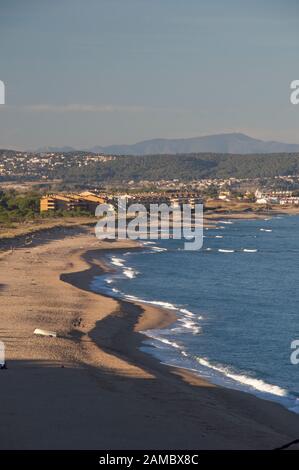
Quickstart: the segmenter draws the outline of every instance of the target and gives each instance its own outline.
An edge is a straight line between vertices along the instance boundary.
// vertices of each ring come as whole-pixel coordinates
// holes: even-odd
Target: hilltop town
[[[79,168],[94,163],[105,162],[113,160],[116,157],[103,155],[89,154],[85,152],[49,153],[37,153],[17,152],[10,150],[0,150],[0,179],[5,180],[14,178],[17,179],[41,179],[50,180],[59,170],[59,168],[69,169],[75,167]]]

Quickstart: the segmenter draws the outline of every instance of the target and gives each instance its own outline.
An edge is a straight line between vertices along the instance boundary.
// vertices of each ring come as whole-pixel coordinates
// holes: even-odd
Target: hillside
[[[299,175],[299,153],[294,154],[258,154],[252,155],[200,154],[166,155],[136,156],[119,157],[114,160],[85,166],[60,169],[55,176],[60,177],[67,181],[80,182],[99,182],[141,180],[179,179],[188,181],[203,178],[227,178],[231,177],[242,178],[272,177],[280,175]]]

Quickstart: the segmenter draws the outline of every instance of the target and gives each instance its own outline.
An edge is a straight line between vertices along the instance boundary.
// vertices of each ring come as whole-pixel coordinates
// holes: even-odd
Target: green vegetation
[[[21,195],[13,191],[0,191],[0,224],[3,225],[8,226],[15,222],[21,222],[25,220],[32,219],[38,214],[39,210],[39,195],[33,193],[29,193],[25,195]]]
[[[247,155],[213,154],[192,154],[137,156],[122,156],[104,163],[92,163],[88,165],[79,167],[61,167],[55,171],[54,177],[63,179],[65,183],[79,183],[84,184],[117,182],[133,180],[137,181],[144,180],[154,181],[163,179],[167,180],[176,179],[187,181],[202,178],[259,178],[299,174],[299,154],[269,154]]]
[[[77,217],[90,216],[90,213],[78,209],[71,211],[63,211],[61,210],[53,212],[45,212],[40,214],[39,209],[40,193],[34,192],[29,192],[25,194],[20,194],[13,190],[8,191],[0,191],[0,226],[8,227],[12,227],[19,223],[33,221],[37,221],[46,218]]]
[[[29,157],[24,161],[24,154],[20,157],[16,152],[0,150],[0,161],[4,167],[7,174],[0,176],[0,181],[13,181],[21,183],[28,182],[40,182],[40,187],[36,186],[37,190],[47,190],[51,187],[55,192],[55,185],[59,190],[92,185],[99,187],[103,184],[121,185],[132,180],[136,181],[145,180],[151,181],[179,179],[186,182],[197,179],[208,178],[226,178],[233,177],[242,179],[247,178],[271,178],[275,176],[299,175],[299,153],[246,154],[204,153],[174,154],[131,156],[116,156],[113,160],[101,161],[86,161],[86,154],[81,152],[59,154],[52,158],[51,162],[46,164],[42,156],[34,155],[37,162],[33,164]]]

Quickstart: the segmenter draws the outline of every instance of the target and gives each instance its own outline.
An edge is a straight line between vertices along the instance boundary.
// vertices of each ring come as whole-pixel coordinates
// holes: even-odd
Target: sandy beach
[[[1,313],[0,338],[6,345],[7,370],[0,370],[0,449],[273,449],[299,437],[299,416],[274,403],[259,399],[252,395],[215,386],[189,372],[160,364],[156,359],[139,350],[144,336],[140,331],[157,327],[162,328],[175,320],[174,313],[148,305],[116,300],[90,291],[91,279],[109,269],[103,260],[103,251],[135,248],[133,242],[98,242],[91,227],[57,228],[38,233],[24,244],[20,242],[16,248],[0,253],[0,306]],[[57,331],[58,338],[39,337],[33,334],[35,327]]]

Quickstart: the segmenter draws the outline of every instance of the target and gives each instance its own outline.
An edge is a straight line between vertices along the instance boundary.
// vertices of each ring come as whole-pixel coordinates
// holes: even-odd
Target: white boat
[[[34,334],[36,335],[52,337],[57,337],[57,333],[53,331],[47,330],[37,328],[34,330]]]

